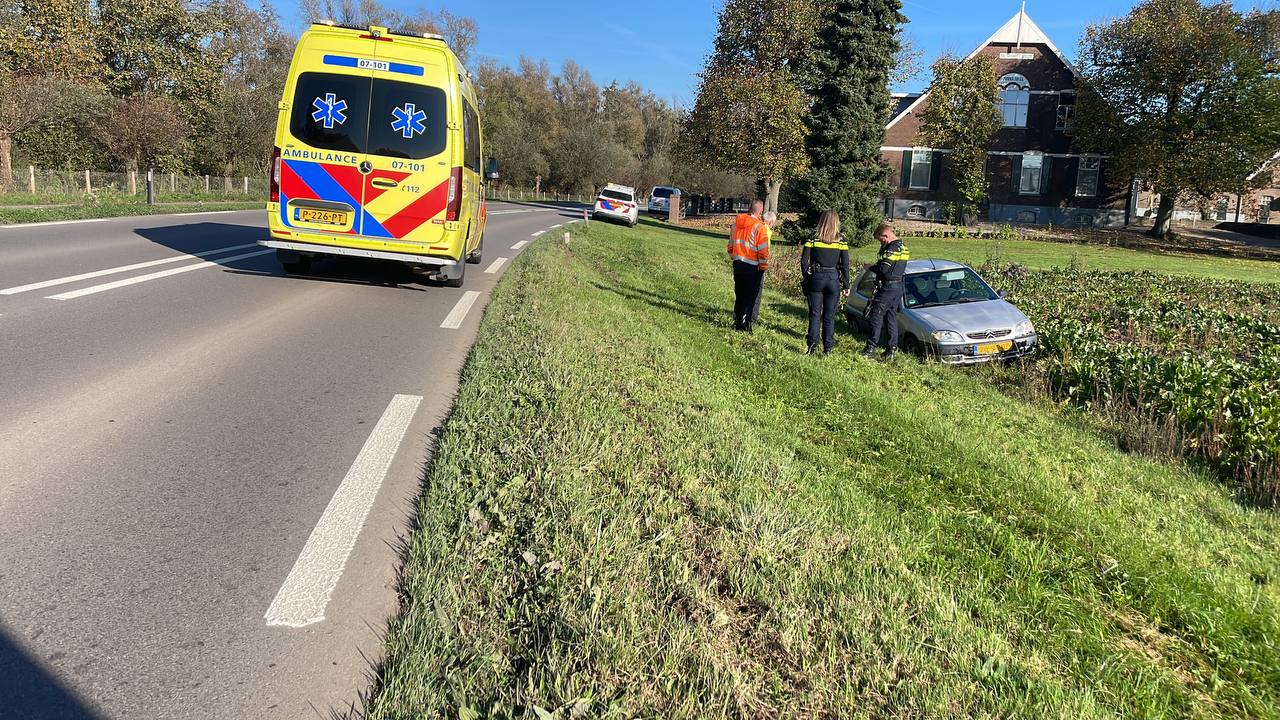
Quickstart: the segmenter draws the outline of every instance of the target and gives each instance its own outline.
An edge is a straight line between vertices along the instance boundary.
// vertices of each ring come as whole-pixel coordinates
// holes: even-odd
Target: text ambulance
[[[424,268],[436,279],[455,287],[463,285],[465,263],[479,263],[486,217],[481,133],[475,90],[466,70],[441,37],[397,34],[380,27],[352,28],[317,23],[306,30],[298,42],[279,110],[268,208],[270,237],[259,244],[276,249],[286,272],[305,272],[316,255],[340,255],[393,260]],[[496,178],[496,166],[484,169]]]

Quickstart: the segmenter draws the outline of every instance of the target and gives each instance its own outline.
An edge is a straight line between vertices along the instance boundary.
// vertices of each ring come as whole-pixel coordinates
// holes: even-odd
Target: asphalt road
[[[307,278],[283,276],[273,255],[252,244],[264,235],[264,211],[121,219],[86,223],[0,228],[0,718],[324,718],[355,703],[381,650],[380,635],[394,607],[397,557],[434,432],[446,415],[490,290],[534,233],[578,218],[574,211],[531,205],[493,203],[480,264],[468,266],[465,288],[452,290],[419,281],[395,267],[363,262],[318,262]]]

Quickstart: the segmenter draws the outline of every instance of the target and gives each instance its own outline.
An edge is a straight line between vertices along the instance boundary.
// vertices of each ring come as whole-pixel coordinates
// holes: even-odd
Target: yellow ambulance
[[[359,28],[316,23],[304,32],[297,45],[279,109],[268,208],[269,237],[259,244],[275,249],[286,272],[305,273],[314,257],[330,255],[366,257],[407,263],[452,287],[462,286],[466,263],[479,263],[486,218],[484,183],[498,174],[495,164],[482,168],[482,138],[476,92],[468,72],[441,37],[400,34],[378,26]]]

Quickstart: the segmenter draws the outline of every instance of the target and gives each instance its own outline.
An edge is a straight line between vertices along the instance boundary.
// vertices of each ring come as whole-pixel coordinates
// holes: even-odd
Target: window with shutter
[[[1098,191],[1101,158],[1096,157],[1084,156],[1079,159],[1075,193],[1075,197],[1097,197]]]
[[[1038,153],[1025,153],[1021,159],[1021,167],[1018,185],[1018,193],[1028,195],[1036,195],[1042,193],[1042,180],[1045,161],[1045,157]]]
[[[910,172],[910,181],[909,188],[915,190],[926,190],[931,189],[933,165],[933,153],[924,149],[913,149],[912,154],[912,160]]]

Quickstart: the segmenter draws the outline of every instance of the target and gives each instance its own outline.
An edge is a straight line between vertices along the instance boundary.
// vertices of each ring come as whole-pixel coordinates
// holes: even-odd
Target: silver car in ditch
[[[1036,331],[1027,316],[1006,300],[1005,293],[995,291],[974,271],[966,265],[946,260],[909,260],[904,278],[905,290],[902,305],[897,309],[901,348],[923,357],[933,358],[949,364],[975,364],[994,360],[1007,361],[1035,354],[1038,342]],[[869,331],[868,312],[876,284],[876,275],[865,270],[858,278],[846,302],[845,315],[851,326],[864,334]]]

